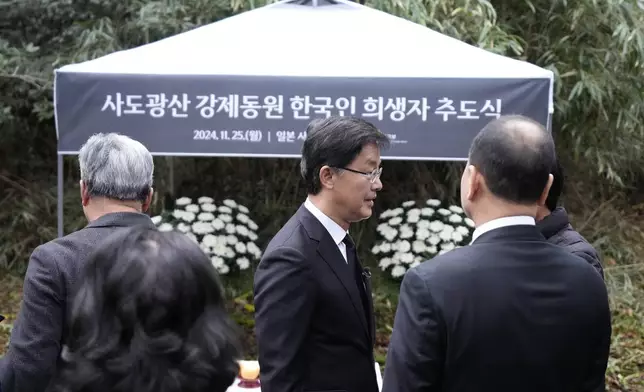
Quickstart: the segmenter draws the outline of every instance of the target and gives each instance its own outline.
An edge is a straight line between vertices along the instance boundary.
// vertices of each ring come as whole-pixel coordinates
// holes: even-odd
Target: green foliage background
[[[615,315],[613,350],[608,374],[612,390],[644,391],[644,315],[642,311],[642,282],[644,175],[644,13],[635,0],[533,0],[498,0],[493,3],[483,0],[371,0],[366,5],[399,16],[496,53],[529,61],[554,71],[556,78],[554,130],[560,155],[568,176],[565,201],[578,229],[602,251]],[[266,4],[264,0],[122,0],[0,0],[0,228],[0,262],[1,270],[21,274],[34,247],[56,236],[56,146],[52,99],[53,70],[61,65],[88,60],[119,50],[135,47]],[[154,214],[178,196],[233,198],[247,205],[262,228],[261,239],[266,241],[298,206],[304,196],[295,160],[156,158],[158,195],[153,206]],[[457,201],[460,164],[416,162],[386,162],[383,177],[385,187],[377,208],[389,208],[405,200],[433,197]],[[380,329],[379,352],[382,359],[396,301],[397,285],[378,275],[375,283]],[[65,220],[67,233],[85,224],[78,201],[77,166],[72,157],[66,160]],[[235,317],[249,331],[248,351],[252,353],[252,306],[246,295],[251,278],[247,276],[228,281]],[[358,224],[358,244],[367,263],[376,263],[368,252],[374,241],[374,220]],[[0,307],[7,306],[16,297],[14,291],[0,296]],[[355,36],[356,44],[369,37]],[[16,288],[15,279],[4,287]]]

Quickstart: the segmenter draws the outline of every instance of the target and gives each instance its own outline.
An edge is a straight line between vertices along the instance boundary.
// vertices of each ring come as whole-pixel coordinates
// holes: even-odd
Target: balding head
[[[469,164],[475,166],[484,178],[488,189],[496,197],[511,203],[526,205],[537,203],[540,199],[549,180],[549,175],[556,159],[554,143],[551,134],[539,123],[529,118],[522,116],[514,115],[501,117],[487,124],[474,139],[469,152]]]

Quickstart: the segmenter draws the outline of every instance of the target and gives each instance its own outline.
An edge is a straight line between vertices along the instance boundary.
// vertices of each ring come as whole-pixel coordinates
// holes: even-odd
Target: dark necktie
[[[365,297],[365,290],[364,283],[362,279],[362,269],[359,265],[356,248],[354,243],[349,234],[347,234],[343,241],[346,246],[347,262],[351,272],[354,277],[358,291],[360,294],[364,305]]]

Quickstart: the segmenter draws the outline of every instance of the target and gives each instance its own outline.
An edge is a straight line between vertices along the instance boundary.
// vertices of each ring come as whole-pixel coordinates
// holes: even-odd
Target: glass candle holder
[[[258,361],[239,361],[239,375],[240,381],[238,387],[242,388],[251,389],[260,387],[259,374],[260,370]]]

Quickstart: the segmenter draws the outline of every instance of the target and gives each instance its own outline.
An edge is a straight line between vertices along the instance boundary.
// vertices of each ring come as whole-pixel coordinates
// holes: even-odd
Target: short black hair
[[[225,392],[233,382],[239,370],[240,345],[236,328],[225,312],[223,289],[212,263],[193,240],[179,232],[162,232],[141,226],[118,232],[104,241],[93,253],[79,281],[80,286],[75,293],[68,323],[69,331],[52,390],[60,392],[86,392],[100,390],[154,392]]]
[[[556,209],[560,198],[563,192],[564,186],[564,174],[563,169],[558,159],[556,159],[555,164],[551,172],[554,178],[547,198],[545,204],[546,206],[551,212]]]
[[[320,168],[325,165],[332,167],[341,168],[351,163],[360,153],[365,145],[374,143],[381,149],[387,148],[390,142],[388,137],[373,124],[359,117],[343,116],[332,116],[324,119],[315,119],[308,124],[307,131],[307,136],[303,144],[300,167],[302,176],[306,184],[307,192],[314,195],[319,193],[321,189],[319,174]]]
[[[555,151],[554,142],[550,133],[538,122],[525,116],[515,115],[506,115],[494,120],[489,123],[477,134],[472,143],[469,154],[469,163],[475,166],[482,174],[491,193],[503,200],[514,203],[524,205],[538,202],[548,181],[549,175],[555,161]]]

